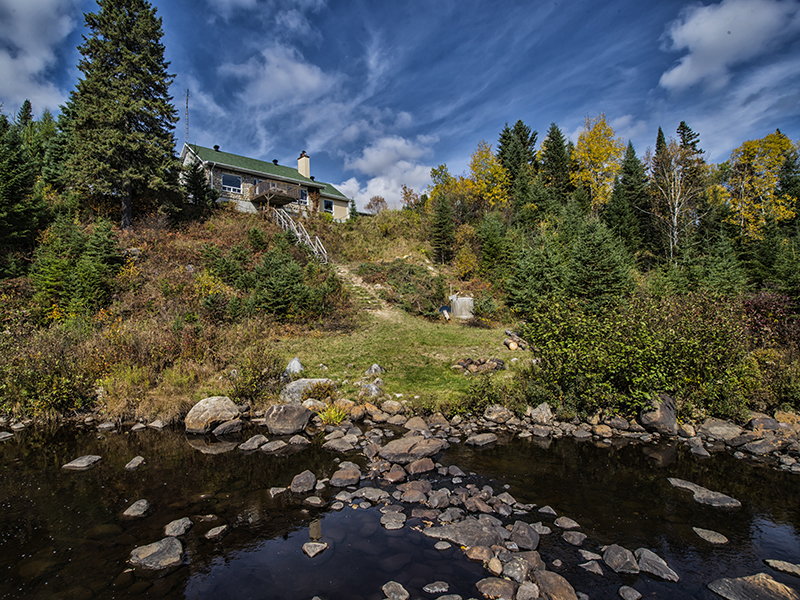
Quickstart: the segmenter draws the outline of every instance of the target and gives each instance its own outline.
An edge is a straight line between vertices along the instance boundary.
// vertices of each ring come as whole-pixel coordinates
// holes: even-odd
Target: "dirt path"
[[[343,265],[337,263],[336,267],[337,273],[350,289],[359,305],[362,309],[371,311],[377,316],[382,319],[394,322],[400,321],[401,315],[400,309],[393,306],[381,298],[376,288],[364,282],[362,278]]]

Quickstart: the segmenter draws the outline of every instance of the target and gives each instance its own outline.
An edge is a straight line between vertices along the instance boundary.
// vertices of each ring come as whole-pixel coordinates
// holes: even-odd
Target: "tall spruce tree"
[[[89,34],[79,48],[82,58],[78,66],[84,77],[79,81],[75,96],[75,120],[68,164],[69,177],[74,185],[99,203],[119,203],[122,229],[131,227],[134,208],[141,210],[162,202],[177,191],[177,162],[173,154],[174,140],[172,132],[178,119],[168,88],[174,77],[166,71],[169,63],[165,61],[161,18],[156,16],[156,10],[147,0],[98,0],[99,12],[84,15]]]
[[[629,253],[634,256],[639,249],[643,232],[648,233],[647,222],[641,218],[649,216],[641,210],[645,209],[648,201],[647,192],[647,178],[644,166],[637,156],[633,144],[629,142],[614,188],[610,201],[602,214],[603,221],[623,240]]]
[[[434,252],[435,261],[442,263],[449,262],[452,257],[455,243],[455,232],[452,205],[448,196],[443,193],[438,193],[434,195],[433,207],[434,212],[431,224],[431,242]]]
[[[570,180],[570,158],[565,139],[560,129],[555,123],[551,123],[547,136],[542,145],[540,164],[540,172],[543,183],[550,189],[554,199],[562,204],[566,203],[572,191]]]

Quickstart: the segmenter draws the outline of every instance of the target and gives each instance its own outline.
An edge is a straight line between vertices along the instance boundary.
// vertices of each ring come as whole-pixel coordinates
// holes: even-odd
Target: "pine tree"
[[[647,206],[647,179],[644,166],[636,155],[633,145],[629,142],[610,201],[602,215],[603,221],[622,239],[629,253],[634,254],[639,250],[641,241],[641,224],[648,215],[641,210]]]
[[[60,112],[56,121],[55,134],[47,141],[42,169],[42,178],[44,182],[59,191],[64,191],[67,187],[69,182],[66,167],[69,154],[69,148],[74,145],[73,139],[75,128],[75,92],[73,92],[66,103],[60,106]]]
[[[192,211],[197,218],[206,218],[216,206],[216,202],[219,197],[219,192],[210,185],[205,171],[199,162],[193,162],[184,170],[184,191],[188,200],[191,203]]]
[[[431,224],[431,242],[434,252],[435,261],[442,263],[449,262],[452,257],[455,240],[455,232],[453,214],[451,202],[446,194],[438,193],[434,196],[433,208],[434,212]]]
[[[84,76],[78,84],[75,96],[75,124],[68,162],[70,178],[74,185],[99,201],[119,203],[123,230],[131,226],[134,208],[144,210],[148,202],[162,202],[177,191],[177,163],[173,153],[174,142],[172,131],[178,119],[169,94],[169,85],[175,77],[167,72],[168,64],[164,58],[162,21],[148,0],[98,0],[99,12],[84,15],[89,34],[79,48],[82,58],[78,66]]]
[[[24,146],[19,128],[9,124],[5,115],[0,114],[0,277],[14,276],[19,274],[19,261],[13,258],[15,253],[31,249],[35,235],[43,219],[43,208],[38,200],[32,193],[35,174],[30,154]]]
[[[552,123],[549,129],[540,154],[540,172],[543,183],[552,190],[555,200],[562,204],[566,202],[572,190],[570,179],[570,157],[563,134],[556,124]]]
[[[633,280],[631,276],[628,256],[620,247],[618,238],[602,223],[597,219],[591,217],[573,243],[571,249],[566,278],[566,288],[568,293],[583,300],[589,310],[597,312],[633,290]]]
[[[351,199],[349,205],[349,221],[354,222],[358,219],[358,213],[356,204],[354,199]]]

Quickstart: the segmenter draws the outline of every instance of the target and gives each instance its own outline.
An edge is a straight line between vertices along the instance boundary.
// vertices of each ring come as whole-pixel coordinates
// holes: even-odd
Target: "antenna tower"
[[[186,98],[185,119],[185,142],[189,144],[189,89],[187,88]]]

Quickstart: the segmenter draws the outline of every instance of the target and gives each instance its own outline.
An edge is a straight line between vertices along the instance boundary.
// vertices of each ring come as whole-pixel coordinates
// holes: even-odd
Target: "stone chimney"
[[[306,153],[304,149],[298,159],[298,171],[303,177],[310,178],[310,157]]]

